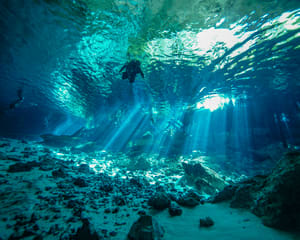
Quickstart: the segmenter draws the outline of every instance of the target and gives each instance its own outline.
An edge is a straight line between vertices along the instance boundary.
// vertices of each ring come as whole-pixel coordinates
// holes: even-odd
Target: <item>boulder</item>
[[[164,232],[163,228],[152,218],[152,216],[147,215],[143,215],[133,224],[128,234],[128,239],[131,240],[160,240],[163,238]]]
[[[52,172],[52,176],[55,178],[59,178],[57,177],[63,178],[67,176],[67,175],[64,169],[62,168],[57,169],[59,170],[53,170]]]
[[[97,240],[104,239],[94,230],[93,230],[88,220],[86,219],[82,219],[83,223],[82,227],[78,228],[77,233],[69,238],[72,240]]]
[[[210,201],[212,203],[217,203],[230,200],[232,199],[238,187],[237,185],[227,185],[222,191],[217,193]]]
[[[206,218],[201,218],[200,221],[200,227],[210,227],[214,225],[214,221],[209,217],[204,217]]]
[[[173,201],[170,205],[168,210],[170,215],[173,216],[178,216],[182,215],[182,209],[174,202]]]
[[[177,203],[182,206],[189,207],[194,207],[198,205],[199,205],[200,202],[196,199],[192,197],[188,196],[183,196],[181,197],[177,200]]]
[[[88,164],[82,164],[78,166],[78,170],[79,172],[87,174],[90,173],[90,169],[91,170]]]
[[[82,178],[78,177],[79,178],[75,178],[73,182],[74,184],[75,185],[79,187],[87,187],[88,185],[86,181]]]
[[[200,204],[202,197],[195,192],[191,191],[190,191],[185,194],[181,196],[177,199],[177,203],[182,206],[189,207],[194,207]]]
[[[171,202],[167,194],[163,192],[157,192],[149,199],[148,204],[150,206],[157,210],[163,210],[169,207]]]
[[[208,194],[214,194],[219,191],[223,190],[227,183],[225,180],[214,171],[196,160],[193,160],[188,162],[184,162],[182,165],[186,175],[187,180],[193,184],[194,184],[197,189],[202,192]]]

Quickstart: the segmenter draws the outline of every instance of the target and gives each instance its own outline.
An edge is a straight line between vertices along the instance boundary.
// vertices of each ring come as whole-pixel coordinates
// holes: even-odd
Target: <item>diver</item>
[[[125,68],[125,70],[122,74],[122,79],[129,79],[129,82],[132,83],[135,81],[136,76],[138,73],[141,74],[142,78],[144,78],[144,74],[141,69],[141,62],[138,60],[131,60],[131,61],[126,63],[120,70],[119,72],[122,72]]]
[[[14,101],[9,105],[9,109],[13,109],[17,107],[20,103],[22,103],[24,99],[23,95],[23,91],[22,88],[19,88],[17,92],[18,99],[17,99]]]

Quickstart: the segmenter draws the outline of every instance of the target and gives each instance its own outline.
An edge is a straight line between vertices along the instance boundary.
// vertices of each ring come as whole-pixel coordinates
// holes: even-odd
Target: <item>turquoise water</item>
[[[298,148],[300,143],[299,134],[299,92],[300,6],[299,1],[160,1],[66,1],[34,0],[26,1],[16,0],[12,1],[1,1],[1,44],[0,65],[1,87],[0,91],[1,115],[1,136],[39,140],[41,134],[71,135],[75,133],[85,141],[93,144],[91,151],[111,150],[135,156],[143,154],[174,158],[216,155],[240,162],[247,166],[260,158],[260,152],[273,154],[276,148]],[[145,79],[138,75],[134,84],[122,79],[119,71],[125,62],[133,59],[140,60]],[[16,99],[18,87],[22,89],[24,100],[17,108],[8,109],[9,104]]]
[[[251,240],[261,238],[268,240],[299,239],[299,232],[287,232],[275,230],[299,231],[299,201],[300,95],[300,0],[52,0],[0,0],[0,234],[0,239],[125,239],[131,235],[140,216],[147,214],[150,225],[145,226],[147,237],[152,227],[158,239],[162,233],[157,226],[163,227],[165,240],[210,239]],[[129,67],[122,73],[120,69],[131,60],[139,60],[141,65],[134,82]],[[209,217],[215,224],[210,229],[203,228],[200,221]],[[225,203],[215,203],[230,198],[230,207]],[[152,216],[157,223],[152,226]]]

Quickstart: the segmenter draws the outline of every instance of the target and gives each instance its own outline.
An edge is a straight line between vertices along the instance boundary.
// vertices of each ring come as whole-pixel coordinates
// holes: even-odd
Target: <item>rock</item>
[[[108,193],[112,192],[114,188],[112,184],[104,184],[100,186],[100,190],[105,192]]]
[[[287,153],[279,162],[272,172],[267,178],[264,184],[264,187],[261,191],[257,192],[257,198],[252,207],[253,213],[262,218],[263,222],[266,226],[272,227],[284,230],[300,231],[300,159],[300,151],[293,151]]]
[[[39,169],[43,171],[49,171],[53,169],[53,166],[52,165],[42,164]]]
[[[230,207],[235,208],[241,208],[250,209],[253,204],[256,202],[257,193],[263,188],[266,177],[267,176],[259,175],[249,179],[245,180],[237,184],[231,185],[232,186],[227,186],[224,190],[217,194],[216,195],[211,202],[220,202],[224,201],[231,200],[230,205]]]
[[[150,206],[157,210],[162,210],[168,208],[170,206],[170,202],[171,202],[167,194],[162,192],[157,192],[149,199],[148,204]]]
[[[145,183],[142,183],[141,179],[137,178],[131,178],[130,180],[130,184],[133,185],[138,186],[136,187],[142,188]],[[147,183],[149,184],[148,181]]]
[[[200,227],[210,227],[214,225],[214,221],[209,217],[205,217],[207,218],[201,218],[200,221]]]
[[[253,203],[254,198],[252,194],[253,190],[249,184],[245,184],[243,185],[242,185],[237,188],[230,204],[230,207],[235,208],[244,208],[249,209]]]
[[[168,210],[170,215],[173,216],[178,216],[182,215],[182,210],[176,203],[172,202],[170,205]]]
[[[112,209],[112,213],[114,214],[119,212],[120,208],[119,210],[119,207],[115,207],[117,208]]]
[[[79,177],[75,179],[74,180],[73,182],[74,184],[75,185],[79,187],[87,187],[88,185],[84,179]]]
[[[48,171],[54,169],[55,167],[54,159],[50,159],[52,158],[48,155],[42,155],[44,156],[39,156],[40,164],[40,170],[44,171]]]
[[[237,185],[231,189],[226,189],[227,193],[224,192],[225,197],[217,197],[217,201],[226,200],[232,197],[230,206],[236,208],[244,208],[249,209],[256,215],[262,218],[263,223],[267,226],[283,230],[296,231],[300,231],[300,181],[300,151],[292,151],[294,152],[289,152],[282,157],[273,170],[268,176],[260,175],[234,185]]]
[[[7,171],[10,172],[25,172],[30,171],[35,167],[39,166],[39,162],[38,164],[36,161],[33,161],[24,163],[23,162],[10,165]]]
[[[65,172],[63,168],[60,168],[57,170],[52,171],[52,176],[56,178],[58,177],[62,178],[66,177],[67,174]]]
[[[189,207],[193,207],[199,205],[199,204],[202,199],[202,197],[196,193],[192,191],[190,191],[182,196],[181,196],[177,199],[177,203],[182,206]]]
[[[198,201],[194,198],[187,196],[182,196],[184,197],[180,197],[177,201],[178,204],[182,206],[189,207],[194,207],[198,205],[199,205],[200,202]]]
[[[146,215],[144,216],[140,216],[140,217],[132,226],[128,234],[128,239],[131,240],[160,240],[163,238],[164,232],[163,228],[151,217],[153,216]]]
[[[83,202],[79,200],[75,199],[76,200],[70,199],[72,200],[69,200],[66,206],[68,208],[69,208],[73,209],[78,208],[83,205]]]
[[[140,215],[146,215],[146,212],[144,210],[140,210],[139,212],[138,210],[138,215],[142,216]]]
[[[232,199],[234,195],[236,190],[237,190],[238,186],[234,185],[230,185],[228,186],[227,186],[221,191],[216,194],[210,201],[210,202],[215,203],[217,203],[230,200]]]
[[[104,211],[104,213],[109,214],[107,213],[111,213],[111,209],[110,208],[106,208]]]
[[[88,174],[89,172],[90,174],[90,168],[88,164],[81,164],[80,166],[79,164],[78,170],[79,172]]]
[[[125,199],[123,198],[125,197],[119,196],[115,196],[114,199],[114,203],[118,206],[124,206],[126,203]]]
[[[203,198],[204,197],[200,195],[196,192],[192,190],[188,191],[185,195],[185,196],[191,197],[198,201],[201,201]]]
[[[89,221],[86,219],[82,219],[83,223],[82,227],[81,227],[77,230],[76,234],[70,237],[70,239],[75,240],[96,240],[103,239],[102,237],[98,235],[96,231],[93,229],[92,228]]]
[[[207,194],[213,194],[219,191],[223,190],[223,189],[227,184],[225,180],[214,171],[211,169],[205,166],[197,160],[192,160],[194,161],[190,161],[187,163],[183,163],[182,165],[186,175],[188,181],[195,185],[197,189]]]
[[[196,189],[210,195],[212,195],[216,193],[218,189],[213,186],[205,179],[199,178],[201,177],[196,177],[198,178],[195,178],[194,182]]]
[[[107,237],[108,230],[106,229],[102,229],[101,232],[104,236],[105,237]]]

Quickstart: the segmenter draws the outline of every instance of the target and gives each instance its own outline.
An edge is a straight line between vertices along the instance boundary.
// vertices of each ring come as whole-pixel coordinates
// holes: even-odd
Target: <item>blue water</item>
[[[299,0],[287,1],[161,1],[102,1],[9,0],[1,2],[0,9],[0,77],[1,81],[0,96],[0,136],[40,141],[43,134],[66,135],[77,135],[85,141],[93,142],[95,151],[106,150],[134,155],[146,154],[177,159],[184,157],[191,158],[202,155],[226,156],[227,161],[240,162],[245,168],[254,161],[261,161],[258,156],[260,152],[276,155],[276,151],[300,147],[300,4]],[[140,59],[145,78],[138,75],[134,84],[122,79],[119,71],[125,62],[133,59]],[[17,89],[22,89],[24,100],[10,110],[9,105],[18,99]]]

